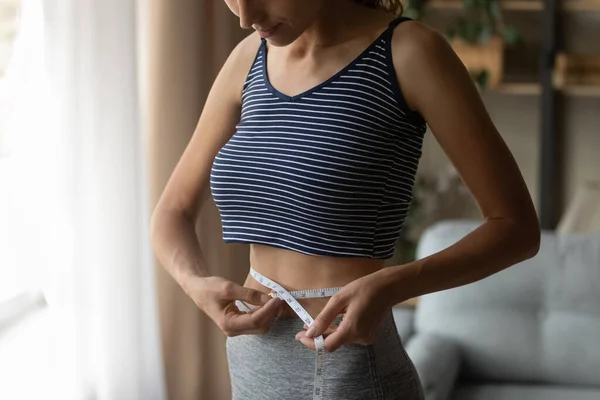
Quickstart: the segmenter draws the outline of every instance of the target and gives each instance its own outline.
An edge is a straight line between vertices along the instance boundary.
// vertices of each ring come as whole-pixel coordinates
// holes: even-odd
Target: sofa
[[[558,235],[550,231],[543,231],[540,250],[536,256],[477,282],[420,297],[416,309],[394,307],[394,318],[406,350],[416,367],[422,382],[427,400],[600,400],[600,235],[582,234]],[[481,221],[447,220],[436,224],[425,231],[418,246],[417,257],[422,258],[448,247],[479,226]]]

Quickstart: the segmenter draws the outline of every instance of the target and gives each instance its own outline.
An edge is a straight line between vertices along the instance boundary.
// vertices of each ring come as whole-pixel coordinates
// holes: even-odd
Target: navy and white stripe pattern
[[[243,88],[241,119],[233,136],[219,151],[214,161],[210,178],[211,193],[221,215],[224,242],[260,243],[312,255],[381,258],[393,257],[396,242],[409,208],[426,125],[420,116],[406,107],[397,83],[391,59],[390,43],[394,25],[409,18],[401,18],[393,21],[388,29],[352,62],[325,82],[299,95],[288,96],[276,90],[269,82],[266,69],[267,46],[263,39]]]

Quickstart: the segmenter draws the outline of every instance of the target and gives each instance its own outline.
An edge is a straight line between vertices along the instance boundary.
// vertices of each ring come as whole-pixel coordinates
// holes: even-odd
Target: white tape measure
[[[250,273],[254,279],[263,285],[271,289],[276,293],[269,294],[273,297],[277,297],[285,300],[294,311],[305,323],[309,327],[313,324],[314,320],[295,298],[308,298],[331,297],[343,287],[339,287],[318,289],[311,289],[289,292],[275,282],[259,273],[250,266]],[[313,400],[321,400],[323,380],[323,362],[325,351],[323,335],[314,338],[316,350],[315,379],[313,394]],[[252,310],[239,300],[236,303],[240,309],[248,312]]]

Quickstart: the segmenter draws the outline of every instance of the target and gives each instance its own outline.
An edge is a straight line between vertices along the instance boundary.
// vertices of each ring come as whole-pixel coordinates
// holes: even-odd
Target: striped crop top
[[[424,119],[406,105],[396,79],[390,45],[394,26],[410,18],[398,17],[376,40],[348,65],[324,82],[298,95],[285,96],[270,84],[266,69],[267,46],[263,38],[243,87],[241,117],[235,133],[216,155],[210,174],[210,192],[221,215],[223,242],[259,243],[312,255],[358,257],[386,259],[392,256],[410,204],[426,126]]]

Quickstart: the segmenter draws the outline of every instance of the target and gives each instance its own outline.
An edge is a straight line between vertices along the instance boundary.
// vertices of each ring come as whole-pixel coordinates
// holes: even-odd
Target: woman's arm
[[[242,87],[259,45],[259,38],[255,34],[249,36],[237,45],[225,63],[214,82],[205,104],[192,138],[175,168],[158,202],[151,219],[151,236],[154,249],[162,265],[187,293],[186,282],[191,282],[190,278],[209,276],[195,231],[195,227],[199,209],[210,193],[209,186],[210,172],[214,158],[219,150],[231,137],[240,118]]]
[[[410,108],[420,113],[426,120],[433,134],[472,194],[485,220],[480,226],[455,244],[437,253],[408,264],[385,268],[382,272],[390,282],[389,289],[396,303],[418,296],[467,284],[481,279],[537,254],[540,240],[540,231],[537,216],[525,183],[514,159],[487,112],[477,89],[468,72],[447,41],[440,33],[418,22],[407,22],[395,28],[393,44],[394,63],[400,86]]]

